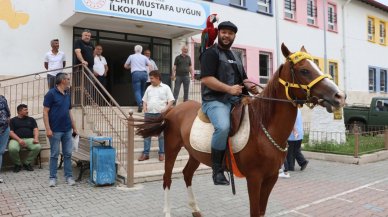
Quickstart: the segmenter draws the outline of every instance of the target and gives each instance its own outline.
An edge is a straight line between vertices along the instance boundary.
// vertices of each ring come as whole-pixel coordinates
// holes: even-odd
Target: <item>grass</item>
[[[355,153],[355,136],[352,134],[347,134],[346,139],[346,143],[341,144],[337,144],[330,142],[324,142],[313,144],[309,144],[308,135],[305,135],[304,140],[305,142],[302,150],[316,152],[331,153],[336,154],[349,155],[353,156]],[[359,155],[371,153],[379,151],[384,149],[384,136],[380,135],[375,136],[371,135],[359,135]]]

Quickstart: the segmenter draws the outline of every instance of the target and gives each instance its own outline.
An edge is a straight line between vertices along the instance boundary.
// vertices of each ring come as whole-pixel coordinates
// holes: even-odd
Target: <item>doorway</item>
[[[143,46],[143,51],[148,48],[151,50],[151,57],[156,63],[162,75],[163,83],[170,85],[170,76],[172,68],[171,40],[162,38],[153,37],[123,33],[112,32],[100,30],[91,30],[92,34],[92,42],[94,45],[99,44],[103,47],[103,51],[102,55],[106,58],[109,69],[107,77],[107,90],[113,97],[117,101],[120,106],[135,106],[136,104],[132,87],[132,83],[131,72],[123,67],[129,55],[134,54],[134,46],[139,45]],[[83,30],[83,28],[74,27],[74,33],[73,40],[79,39]],[[73,59],[75,58],[73,53]]]

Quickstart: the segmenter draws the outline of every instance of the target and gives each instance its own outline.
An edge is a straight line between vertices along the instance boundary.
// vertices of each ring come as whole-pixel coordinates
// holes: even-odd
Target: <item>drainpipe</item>
[[[279,67],[281,62],[280,57],[280,53],[281,53],[280,49],[279,34],[279,24],[278,1],[273,1],[275,5],[274,4],[275,8],[275,14],[274,12],[275,16],[276,28],[276,47],[277,63],[277,68]]]
[[[323,17],[324,29],[323,27],[324,35],[324,73],[326,74],[328,73],[327,66],[328,68],[327,63],[327,29],[326,12],[327,0],[323,0]]]
[[[343,35],[342,33],[343,39],[342,56],[343,67],[344,73],[343,71],[344,88],[345,94],[347,91],[347,69],[346,64],[347,66],[346,59],[346,37],[345,20],[345,7],[353,0],[348,0],[341,6],[342,18],[342,27]]]

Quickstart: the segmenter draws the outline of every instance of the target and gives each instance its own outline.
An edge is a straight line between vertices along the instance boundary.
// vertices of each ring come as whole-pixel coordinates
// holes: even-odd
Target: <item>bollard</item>
[[[360,130],[358,125],[356,123],[354,126],[355,145],[354,154],[355,159],[356,158],[360,157],[359,156],[359,130]]]

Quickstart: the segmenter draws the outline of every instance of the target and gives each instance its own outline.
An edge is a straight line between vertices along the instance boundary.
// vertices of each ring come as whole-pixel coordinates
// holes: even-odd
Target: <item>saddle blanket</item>
[[[190,143],[193,148],[198,151],[207,153],[211,153],[211,142],[212,136],[214,132],[214,128],[212,124],[204,122],[197,116],[193,123],[190,135]],[[245,111],[243,119],[239,129],[237,133],[232,137],[230,137],[230,141],[232,144],[233,149],[233,153],[238,153],[244,148],[248,141],[250,133],[250,128],[249,115],[248,106],[244,106]]]

